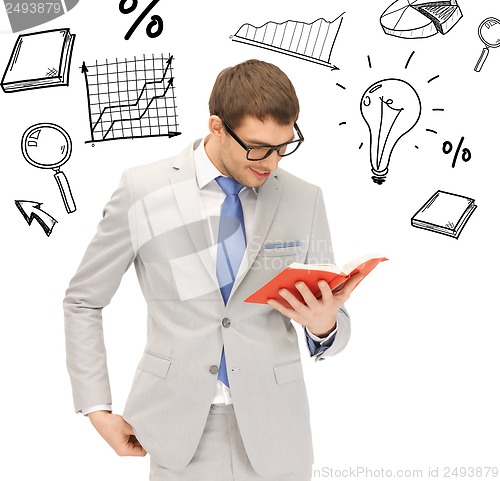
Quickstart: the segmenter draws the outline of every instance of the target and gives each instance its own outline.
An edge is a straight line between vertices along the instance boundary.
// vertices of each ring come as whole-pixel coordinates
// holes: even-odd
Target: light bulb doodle
[[[481,54],[477,62],[474,70],[477,72],[480,72],[484,64],[489,53],[489,48],[495,48],[500,47],[500,20],[490,17],[481,22],[478,28],[478,34],[481,40],[485,45]]]
[[[397,142],[417,124],[421,114],[421,104],[419,96],[413,87],[408,83],[399,79],[390,78],[376,82],[366,89],[361,98],[360,107],[362,116],[368,126],[370,135],[370,159],[373,175],[371,180],[380,185],[385,182],[392,153]]]

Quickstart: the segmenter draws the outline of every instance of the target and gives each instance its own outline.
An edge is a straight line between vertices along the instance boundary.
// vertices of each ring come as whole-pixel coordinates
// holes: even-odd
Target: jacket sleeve
[[[321,189],[318,188],[318,192],[314,212],[311,233],[311,237],[305,263],[326,263],[335,264],[330,231],[325,206]],[[337,322],[336,333],[333,341],[330,346],[325,349],[318,349],[314,356],[316,361],[320,360],[328,356],[332,356],[342,351],[346,346],[349,340],[351,331],[349,314],[343,305],[337,313]]]
[[[102,326],[102,309],[109,304],[119,285],[124,274],[133,261],[135,256],[129,226],[129,212],[133,202],[133,190],[129,172],[125,170],[119,186],[104,209],[103,216],[96,233],[89,245],[75,275],[71,280],[63,302],[65,325],[67,366],[71,380],[75,410],[79,412],[83,409],[95,405],[111,403],[111,396]]]

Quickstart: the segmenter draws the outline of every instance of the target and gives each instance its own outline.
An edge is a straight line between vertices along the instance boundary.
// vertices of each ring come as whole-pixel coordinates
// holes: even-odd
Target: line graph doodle
[[[81,70],[85,77],[87,92],[89,120],[92,139],[86,143],[122,139],[166,136],[171,137],[179,135],[173,78],[173,55],[147,58],[144,54],[142,58],[127,59],[110,63],[106,60],[104,64],[87,65],[83,62]]]
[[[339,70],[336,66],[332,64],[331,56],[343,19],[344,12],[332,21],[328,21],[323,18],[318,19],[311,23],[289,20],[279,23],[270,21],[259,27],[254,26],[248,23],[243,24],[234,35],[230,36],[233,41],[244,43],[284,54],[329,67],[333,70]]]

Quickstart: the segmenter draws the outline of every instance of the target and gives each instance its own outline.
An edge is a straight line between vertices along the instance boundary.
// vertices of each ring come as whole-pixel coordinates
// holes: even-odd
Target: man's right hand
[[[122,416],[114,414],[108,411],[97,411],[87,414],[93,426],[104,439],[114,450],[120,456],[145,456],[147,453],[136,438],[131,425],[124,420]]]

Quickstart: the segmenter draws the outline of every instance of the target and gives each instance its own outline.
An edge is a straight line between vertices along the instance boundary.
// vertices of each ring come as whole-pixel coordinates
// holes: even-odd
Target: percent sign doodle
[[[163,31],[163,21],[161,17],[157,15],[152,15],[151,20],[146,29],[146,32],[149,38],[157,38]],[[139,25],[160,0],[152,0],[135,21],[129,29],[124,37],[125,41],[129,39]],[[128,0],[121,0],[119,4],[119,9],[122,14],[128,14],[136,10],[138,4],[138,0],[132,0],[132,4],[128,7],[125,6]],[[156,27],[155,31],[152,30]]]
[[[452,167],[453,168],[455,167],[458,156],[462,147],[464,141],[464,137],[461,137],[458,147],[455,152]],[[471,152],[467,147],[462,150],[462,155],[461,157],[464,162],[470,161],[472,156]],[[445,141],[443,144],[443,153],[448,154],[452,153],[453,148],[453,144],[449,141]]]

